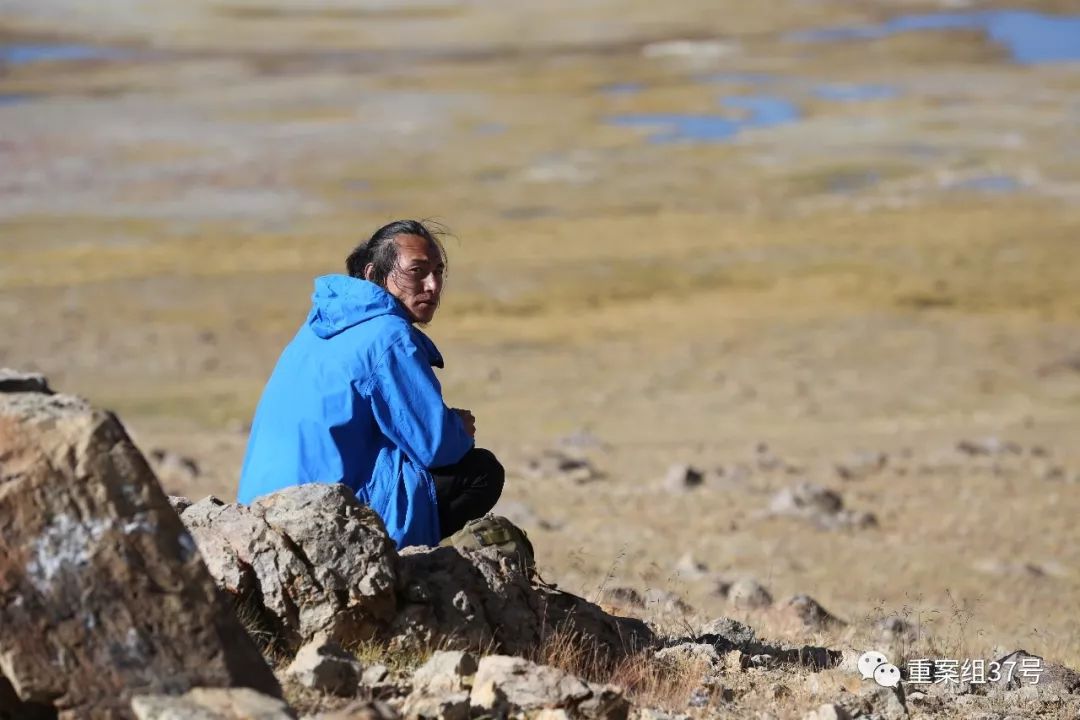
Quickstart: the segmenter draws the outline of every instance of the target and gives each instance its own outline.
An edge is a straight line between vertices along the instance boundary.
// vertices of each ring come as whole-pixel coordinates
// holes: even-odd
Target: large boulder
[[[116,418],[75,397],[49,394],[45,382],[16,382],[9,377],[2,386],[17,392],[0,392],[0,700],[17,717],[129,717],[131,696],[146,693],[178,694],[196,686],[215,687],[244,686],[275,696],[281,693],[275,678],[207,571],[193,541],[169,503],[147,463]]]
[[[192,533],[219,585],[235,598],[242,616],[255,636],[279,652],[292,654],[319,634],[347,646],[373,638],[394,616],[396,608],[396,552],[377,513],[358,502],[354,494],[340,484],[308,484],[271,494],[247,506],[225,503],[211,496],[187,507],[180,516]]]
[[[610,615],[591,602],[548,585],[533,582],[516,562],[491,547],[466,550],[450,547],[435,548],[408,548],[400,555],[401,607],[389,634],[392,643],[405,646],[484,650],[494,648],[509,654],[526,655],[555,636],[572,639],[575,644],[589,646],[597,658],[617,659],[652,642],[653,634],[646,624],[639,620]]]
[[[343,485],[309,484],[277,491],[246,506],[225,503],[212,497],[190,504],[174,499],[219,585],[233,596],[250,631],[280,654],[291,655],[319,634],[347,646],[373,638],[397,647],[529,652],[556,631],[597,647],[597,654],[616,658],[653,640],[651,630],[641,621],[615,617],[583,599],[532,580],[515,560],[489,547],[474,549],[413,547],[398,553],[386,533],[382,521]]]

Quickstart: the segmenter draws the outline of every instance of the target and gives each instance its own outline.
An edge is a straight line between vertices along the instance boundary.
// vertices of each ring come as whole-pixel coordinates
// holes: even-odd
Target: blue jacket
[[[238,502],[245,503],[281,488],[315,482],[344,483],[383,518],[388,532],[399,548],[411,545],[436,545],[441,538],[434,485],[429,468],[457,463],[474,444],[459,416],[445,406],[432,366],[443,367],[443,360],[433,342],[411,324],[404,309],[391,294],[373,283],[343,275],[328,275],[316,279],[312,308],[305,323],[284,350],[264,390],[253,421],[238,490]]]

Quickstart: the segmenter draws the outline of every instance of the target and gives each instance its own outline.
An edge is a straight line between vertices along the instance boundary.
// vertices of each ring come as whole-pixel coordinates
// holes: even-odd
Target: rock
[[[64,717],[128,714],[133,692],[178,694],[195,687],[243,686],[276,696],[281,692],[272,673],[215,585],[190,536],[170,506],[147,463],[116,418],[76,397],[35,392],[0,394],[0,558],[0,667],[19,704],[53,709]]]
[[[131,709],[137,720],[294,720],[295,716],[284,701],[261,694],[246,688],[195,688],[183,695],[138,695],[131,700]]]
[[[459,692],[466,688],[466,679],[475,674],[477,670],[477,659],[470,653],[459,651],[437,651],[414,673],[412,681],[415,694],[438,695]]]
[[[770,511],[775,514],[790,515],[831,515],[840,512],[843,508],[843,501],[839,493],[808,481],[786,488],[775,495],[770,505]]]
[[[704,473],[698,469],[686,464],[677,464],[669,467],[663,480],[663,486],[668,490],[672,492],[682,492],[700,487],[704,482]]]
[[[697,40],[685,39],[654,42],[646,45],[642,51],[645,58],[675,58],[691,61],[695,63],[711,63],[716,60],[735,54],[740,50],[737,44],[715,40]]]
[[[648,588],[644,597],[644,607],[652,613],[659,616],[672,617],[684,616],[693,612],[693,608],[677,593],[659,588]]]
[[[796,624],[806,629],[819,630],[828,630],[843,627],[846,623],[825,610],[818,602],[808,595],[802,594],[791,597],[783,602],[778,609],[781,615],[791,620]]]
[[[972,440],[962,440],[958,442],[956,448],[959,452],[971,456],[980,456],[1010,454],[1020,455],[1023,451],[1022,447],[1016,443],[1003,441],[995,436]]]
[[[402,606],[386,636],[393,646],[423,648],[436,646],[450,649],[491,650],[524,655],[530,653],[550,635],[552,628],[576,635],[578,644],[589,644],[598,655],[615,659],[651,643],[653,635],[647,625],[639,620],[608,615],[597,606],[579,597],[548,586],[534,586],[518,565],[492,547],[467,550],[451,547],[409,548],[402,551],[399,565]]]
[[[427,695],[414,693],[407,698],[402,708],[402,716],[408,720],[467,720],[470,716],[470,696],[468,692],[461,691],[453,693],[440,695]]]
[[[360,678],[360,684],[367,686],[373,686],[385,682],[389,676],[389,670],[385,664],[374,664],[363,669]]]
[[[0,394],[9,393],[30,393],[53,394],[44,375],[37,373],[24,372],[8,368],[0,368]]]
[[[808,713],[804,716],[803,720],[851,720],[851,715],[841,706],[833,704],[824,704],[815,710]]]
[[[918,636],[917,629],[905,619],[895,616],[891,616],[877,621],[874,626],[882,640],[887,642],[896,641],[902,641],[908,643],[914,642]]]
[[[617,606],[643,609],[647,606],[645,600],[637,590],[631,587],[620,586],[616,586],[606,590],[604,593],[605,600],[609,603]]]
[[[194,503],[186,497],[170,495],[167,498],[170,505],[177,514],[181,514]]]
[[[675,665],[704,664],[710,665],[717,664],[720,660],[720,656],[713,644],[688,642],[666,647],[656,651],[653,657],[658,661],[667,662]]]
[[[528,459],[522,469],[522,473],[525,477],[536,479],[560,478],[578,483],[586,483],[603,477],[602,473],[592,466],[588,459],[582,456],[567,453],[561,450],[552,449]]]
[[[1046,662],[1042,657],[1034,655],[1020,649],[1007,654],[995,661],[1000,668],[1000,679],[995,683],[989,683],[999,690],[1014,690],[1021,689],[1025,686],[1037,686],[1040,693],[1065,695],[1080,694],[1080,673],[1064,666]]]
[[[873,715],[883,720],[903,720],[909,716],[904,697],[902,685],[895,688],[885,687],[878,687],[868,692],[863,693],[860,697]]]
[[[384,702],[376,700],[377,701],[355,701],[338,710],[317,715],[311,720],[397,720],[400,716],[391,706]]]
[[[723,581],[718,584],[718,592],[726,597],[729,603],[740,609],[761,609],[770,606],[774,599],[765,588],[753,579],[744,577],[729,583]]]
[[[199,478],[202,473],[197,461],[190,457],[160,448],[153,448],[148,454],[151,465],[162,483],[170,486],[183,485]]]
[[[834,468],[838,476],[845,481],[855,481],[864,479],[882,471],[887,466],[888,456],[882,452],[871,452],[869,453],[859,453],[844,461],[835,464]]]
[[[681,578],[687,580],[696,580],[706,577],[708,573],[708,566],[704,563],[694,558],[690,553],[686,553],[679,559],[674,568],[677,575]]]
[[[769,512],[774,515],[790,516],[809,520],[823,529],[836,529],[847,528],[860,529],[877,526],[877,519],[872,513],[852,511],[844,508],[841,496],[834,491],[811,482],[804,482],[781,490],[775,495],[770,503]]]
[[[553,667],[538,665],[522,658],[498,655],[481,658],[474,680],[470,700],[474,713],[502,716],[513,713],[526,713],[547,708],[566,710],[569,716],[607,720],[625,720],[630,706],[616,687],[591,685],[574,676]]]
[[[212,496],[194,503],[181,516],[199,545],[216,580],[250,616],[253,632],[263,634],[277,651],[291,654],[320,633],[345,645],[371,639],[393,619],[396,609],[397,554],[377,513],[360,503],[346,486],[338,484],[308,484],[272,493],[247,506],[223,503]]]
[[[635,708],[633,712],[633,720],[689,720],[691,716],[683,714],[672,714],[661,710],[650,708]]]
[[[356,693],[362,666],[354,657],[344,651],[340,645],[323,637],[317,637],[300,648],[295,657],[285,671],[288,676],[303,686],[322,692],[350,697]]]
[[[758,443],[755,449],[755,461],[758,469],[767,472],[776,471],[785,467],[785,463],[780,457],[773,453],[766,443]]]
[[[754,630],[745,624],[729,618],[721,617],[710,622],[704,626],[698,636],[699,640],[713,645],[719,652],[724,653],[734,649],[744,650],[757,642]]]

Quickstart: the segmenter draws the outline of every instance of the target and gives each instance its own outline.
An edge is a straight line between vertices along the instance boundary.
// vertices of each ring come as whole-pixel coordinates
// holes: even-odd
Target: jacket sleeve
[[[474,444],[460,417],[445,405],[438,381],[425,354],[411,342],[399,341],[392,345],[376,369],[369,390],[374,417],[381,431],[415,462],[427,469],[457,463]]]

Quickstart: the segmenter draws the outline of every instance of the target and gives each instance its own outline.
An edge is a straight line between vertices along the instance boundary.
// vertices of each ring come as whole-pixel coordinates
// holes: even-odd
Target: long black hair
[[[370,238],[356,247],[346,259],[346,271],[352,277],[364,279],[364,271],[368,264],[372,265],[372,274],[369,280],[385,288],[387,279],[397,266],[398,252],[395,238],[400,235],[413,235],[422,237],[438,249],[445,265],[447,261],[446,251],[439,237],[449,234],[440,224],[430,221],[408,220],[396,220],[376,230]]]

